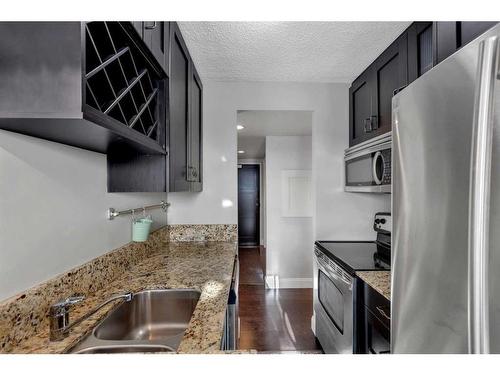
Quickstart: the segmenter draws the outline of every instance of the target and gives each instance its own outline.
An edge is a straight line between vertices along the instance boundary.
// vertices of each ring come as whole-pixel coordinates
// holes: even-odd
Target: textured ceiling
[[[200,75],[202,79],[246,81],[336,82],[352,82],[411,22],[179,22],[179,26]]]
[[[312,111],[294,111],[252,110],[241,110],[237,112],[237,124],[243,125],[244,129],[238,131],[238,150],[242,150],[246,153],[237,155],[239,159],[255,158],[260,159],[265,157],[265,136],[310,136],[312,133]]]

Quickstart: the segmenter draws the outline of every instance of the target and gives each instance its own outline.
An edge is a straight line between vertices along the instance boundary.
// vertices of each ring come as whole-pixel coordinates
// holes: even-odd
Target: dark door
[[[436,22],[436,39],[437,63],[439,63],[468,43],[495,25],[498,22],[457,22],[445,21],[443,22]]]
[[[170,82],[170,140],[169,144],[170,170],[170,176],[169,183],[171,192],[185,191],[189,191],[190,185],[187,178],[188,156],[187,144],[188,136],[189,84],[189,71],[190,61],[189,54],[177,26],[174,22],[171,26],[171,37]]]
[[[433,46],[433,22],[422,22],[414,22],[408,30],[408,83],[412,82],[433,67],[435,62],[435,56]]]
[[[239,245],[250,246],[258,246],[260,241],[259,238],[260,211],[259,192],[260,188],[259,165],[242,165],[238,169],[238,227]]]
[[[407,85],[408,80],[407,75],[407,35],[403,34],[380,55],[374,63],[375,69],[375,89],[372,96],[373,117],[370,129],[370,138],[388,132],[392,130],[392,99],[394,91]]]
[[[149,48],[160,64],[161,66],[165,68],[166,54],[166,42],[165,38],[166,34],[165,26],[166,22],[160,21],[148,21],[143,23],[143,39]]]
[[[188,146],[189,152],[188,175],[188,179],[191,183],[191,191],[198,192],[202,190],[202,112],[202,84],[200,79],[193,64],[191,64],[191,77],[190,81],[191,95],[190,109],[189,136]]]
[[[132,24],[138,33],[141,38],[143,38],[143,22],[141,21],[132,21]]]
[[[368,131],[367,127],[371,118],[372,112],[371,102],[372,88],[371,89],[372,83],[371,79],[373,75],[372,70],[369,68],[364,72],[353,82],[349,91],[350,97],[350,135],[349,142],[350,146],[360,143],[367,139],[368,139]]]

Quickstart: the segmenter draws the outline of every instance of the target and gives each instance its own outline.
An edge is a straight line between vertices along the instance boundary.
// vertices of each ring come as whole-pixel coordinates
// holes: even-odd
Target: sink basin
[[[166,346],[156,345],[127,345],[121,346],[101,346],[89,347],[81,349],[77,351],[72,351],[73,354],[109,354],[132,353],[142,353],[165,352],[171,352],[175,351],[174,349]]]
[[[166,289],[164,290],[148,290],[135,293],[131,301],[120,304],[81,342],[68,352],[72,353],[122,353],[145,352],[175,351],[178,347],[200,297],[200,292],[193,289]]]
[[[122,304],[107,317],[94,331],[95,337],[102,340],[156,340],[184,334],[199,298],[199,292],[191,290],[150,290],[134,294],[132,301]]]

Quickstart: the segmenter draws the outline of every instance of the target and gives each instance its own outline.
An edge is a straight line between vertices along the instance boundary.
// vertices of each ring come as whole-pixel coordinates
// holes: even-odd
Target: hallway
[[[239,247],[240,271],[239,302],[240,333],[239,349],[254,349],[260,352],[296,352],[317,353],[322,351],[311,330],[312,302],[312,289],[265,289],[262,268],[264,258],[258,246],[245,248]]]

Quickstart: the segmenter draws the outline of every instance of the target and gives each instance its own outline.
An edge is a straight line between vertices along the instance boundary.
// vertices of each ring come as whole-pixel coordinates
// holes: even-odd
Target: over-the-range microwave
[[[344,190],[348,192],[390,193],[391,193],[391,133],[389,132],[349,148],[345,150],[345,154],[344,158],[345,164],[345,185]]]

